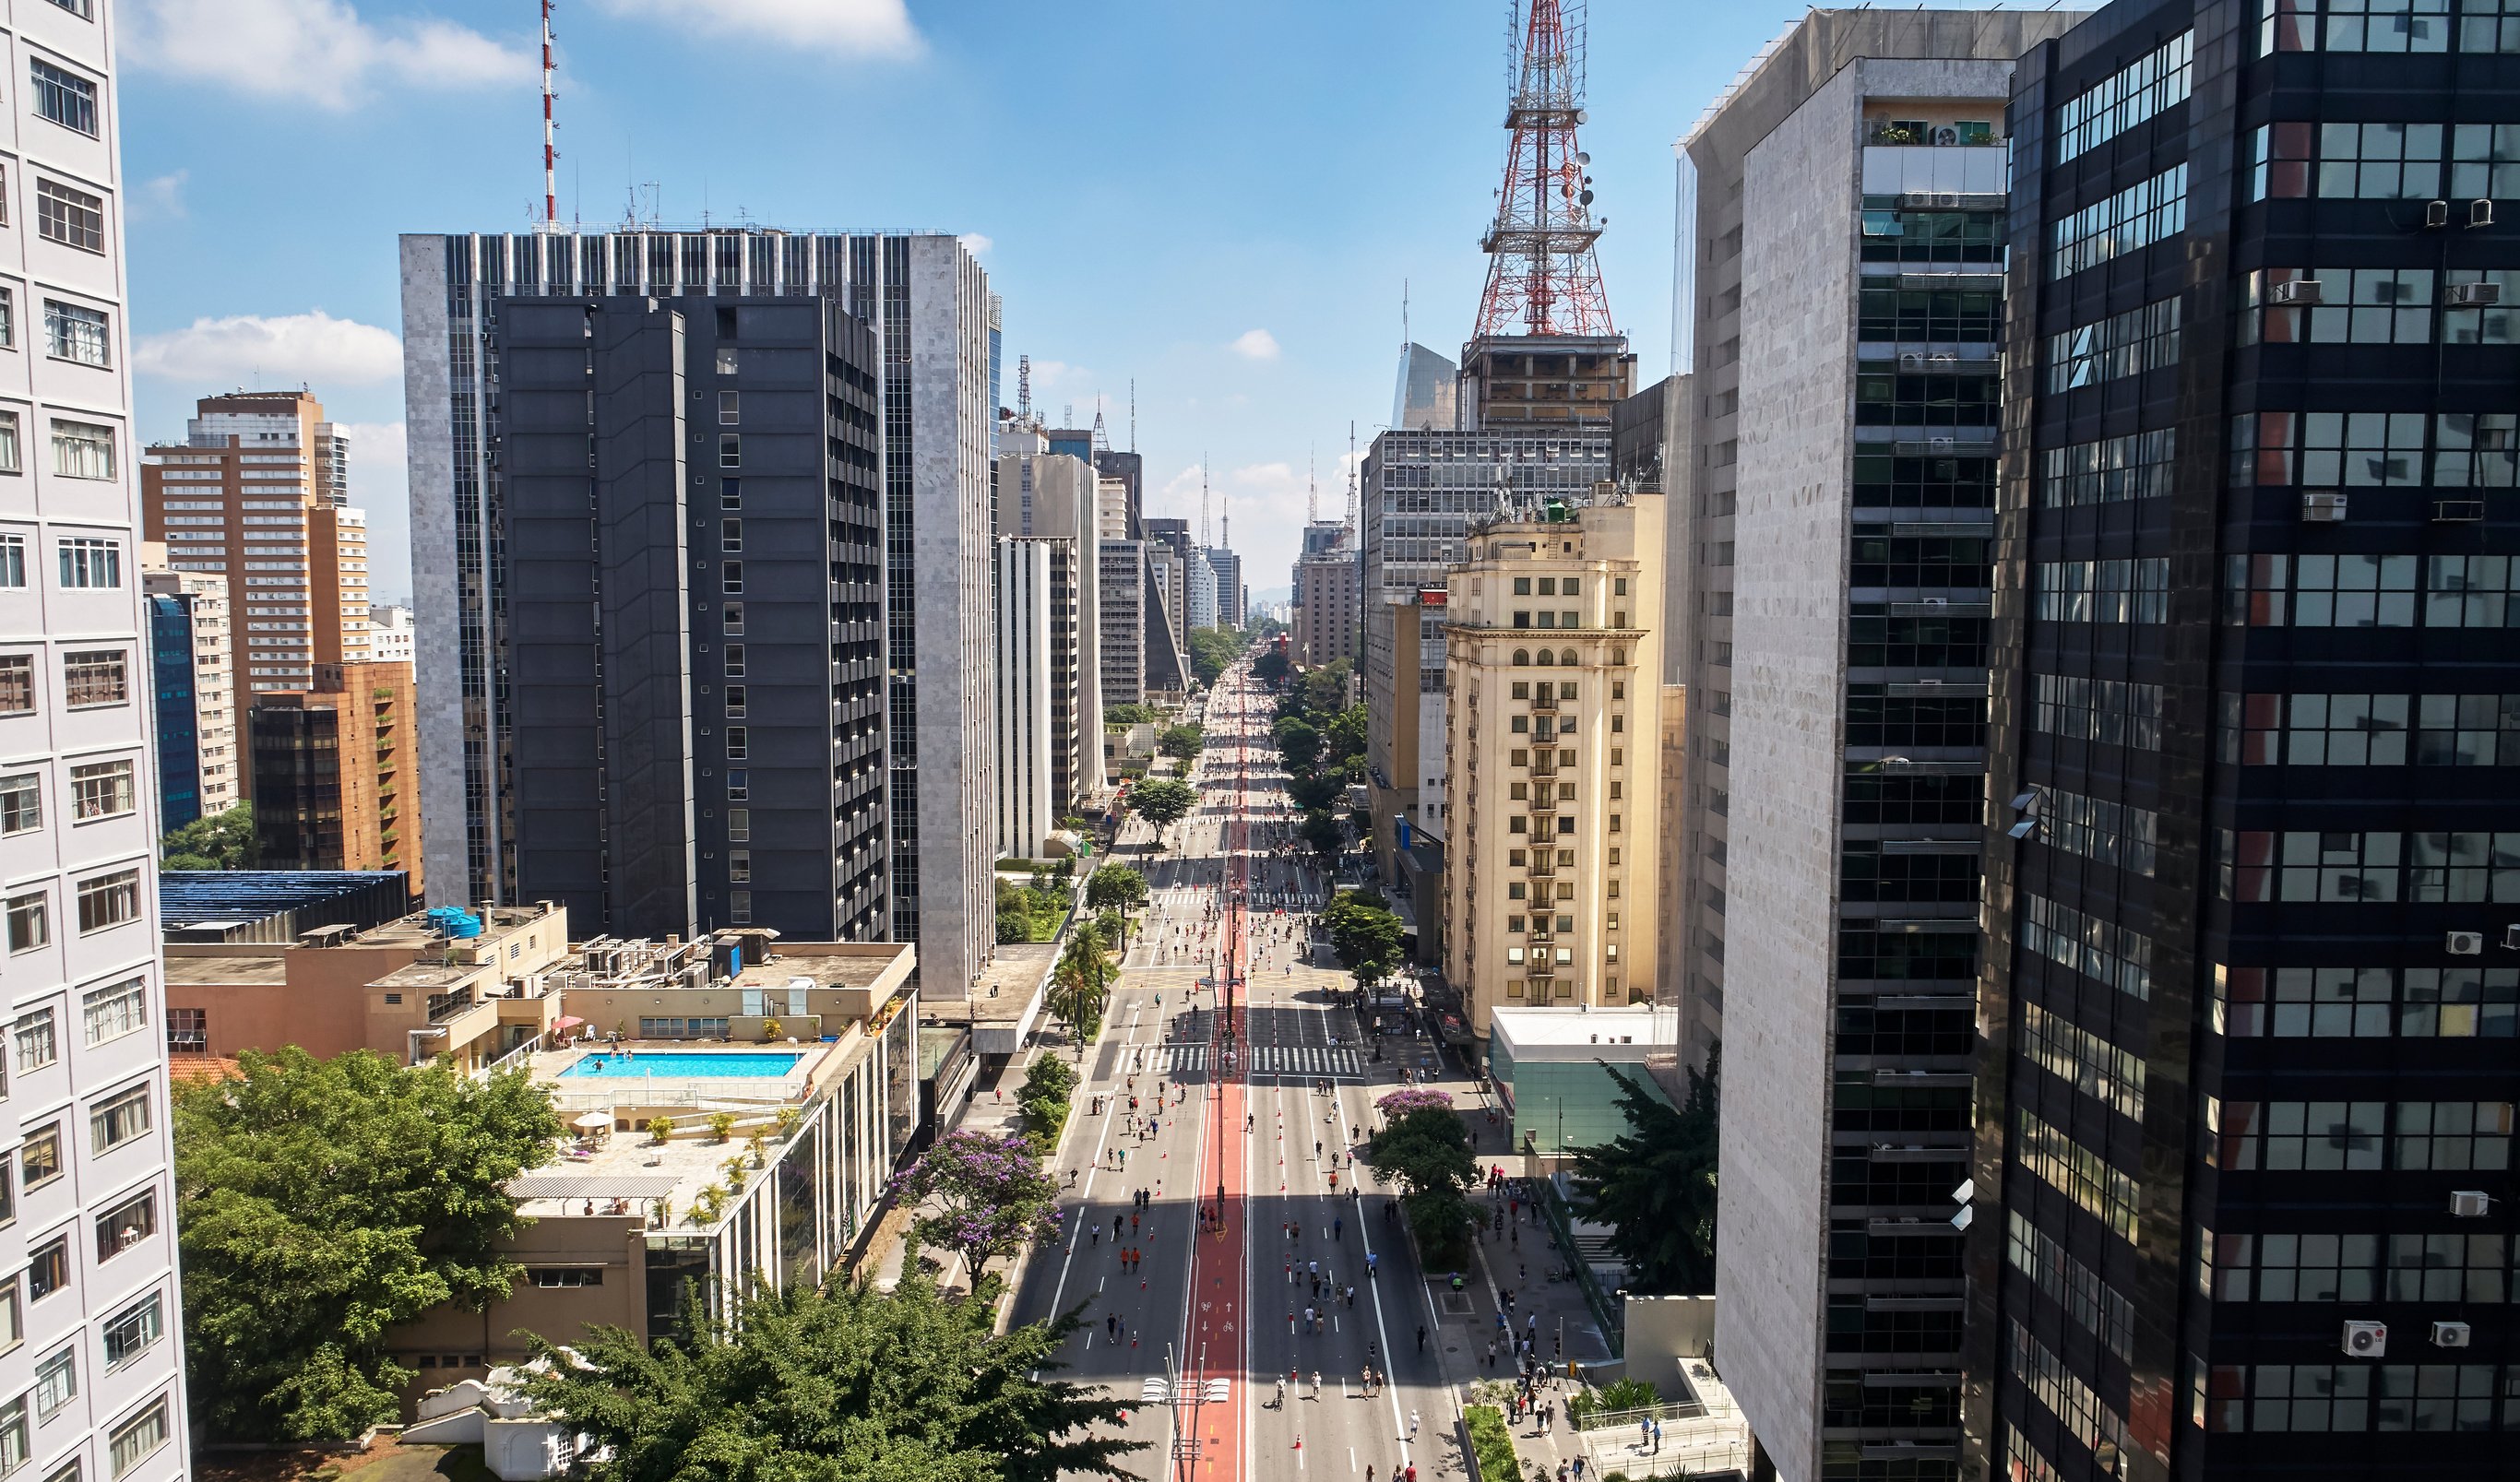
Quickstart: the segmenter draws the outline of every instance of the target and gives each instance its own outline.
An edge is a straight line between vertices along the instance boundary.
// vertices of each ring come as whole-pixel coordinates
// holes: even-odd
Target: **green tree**
[[[1097,869],[1088,878],[1086,896],[1088,907],[1098,910],[1117,909],[1125,910],[1143,907],[1149,900],[1149,889],[1145,876],[1136,870],[1121,865],[1105,865]]]
[[[1115,1436],[1126,1403],[1058,1377],[1081,1309],[996,1334],[996,1302],[952,1298],[911,1260],[894,1291],[878,1293],[870,1282],[794,1283],[784,1294],[758,1287],[728,1313],[652,1348],[627,1329],[600,1326],[582,1338],[534,1342],[548,1369],[526,1381],[535,1404],[592,1441],[578,1474],[598,1482],[1050,1482],[1080,1475],[1127,1479],[1119,1460],[1148,1444]]]
[[[1049,1008],[1074,1030],[1079,1051],[1098,1032],[1112,975],[1108,942],[1101,921],[1090,920],[1076,923],[1052,973]]]
[[[1282,683],[1288,675],[1291,665],[1285,653],[1273,646],[1261,653],[1254,662],[1252,672],[1254,677],[1263,683],[1274,686]]]
[[[1106,707],[1104,715],[1105,726],[1123,726],[1153,723],[1162,718],[1153,706],[1138,702],[1124,702]]]
[[[1299,716],[1286,716],[1277,720],[1273,727],[1273,738],[1290,773],[1301,774],[1311,772],[1321,753],[1322,741],[1319,730]]]
[[[1034,1059],[1018,1092],[1018,1103],[1027,1125],[1027,1130],[1045,1156],[1053,1147],[1067,1119],[1071,1095],[1079,1077],[1074,1069],[1052,1055],[1041,1055]]]
[[[1344,833],[1334,816],[1327,809],[1313,809],[1306,812],[1298,829],[1298,836],[1327,862],[1334,861],[1344,844]]]
[[[161,861],[164,869],[187,871],[217,871],[250,869],[258,862],[259,852],[251,805],[243,801],[219,813],[206,815],[166,833],[161,841]]]
[[[1343,764],[1349,760],[1362,758],[1367,746],[1367,710],[1361,702],[1340,709],[1322,729],[1326,764]]]
[[[1633,1271],[1636,1289],[1652,1294],[1699,1295],[1715,1290],[1720,1046],[1710,1051],[1705,1072],[1689,1071],[1685,1104],[1676,1108],[1646,1085],[1614,1067],[1604,1067],[1621,1088],[1620,1104],[1629,1130],[1608,1143],[1576,1148],[1571,1175],[1575,1207],[1585,1218],[1609,1226],[1615,1232],[1609,1243]]]
[[[1189,635],[1189,654],[1195,677],[1203,684],[1212,685],[1248,646],[1242,636],[1224,628],[1193,629]]]
[[[1000,945],[1027,942],[1033,939],[1033,900],[1030,892],[1007,880],[1001,879],[996,882],[996,940]]]
[[[1289,796],[1299,808],[1307,811],[1329,808],[1337,800],[1344,785],[1334,776],[1314,772],[1293,775],[1288,787]]]
[[[1203,733],[1199,727],[1191,725],[1179,725],[1166,728],[1158,733],[1157,749],[1160,754],[1185,763],[1192,761],[1197,756],[1203,745]]]
[[[1407,1088],[1381,1099],[1386,1120],[1368,1142],[1368,1160],[1380,1176],[1396,1182],[1402,1190],[1402,1207],[1429,1270],[1459,1266],[1465,1255],[1472,1213],[1466,1193],[1480,1175],[1462,1120],[1443,1093]]]
[[[1396,964],[1400,958],[1404,922],[1392,913],[1358,892],[1341,893],[1323,914],[1323,924],[1341,966],[1353,971],[1366,962]]]
[[[545,1159],[562,1130],[548,1094],[519,1071],[476,1079],[441,1063],[406,1069],[368,1050],[322,1061],[292,1046],[272,1055],[244,1051],[237,1077],[176,1086],[172,1110],[189,1383],[195,1415],[222,1438],[333,1441],[398,1417],[401,1389],[415,1376],[385,1355],[389,1329],[447,1302],[474,1312],[507,1293],[521,1268],[498,1254],[498,1243],[521,1226],[505,1186]]]
[[[1176,780],[1160,779],[1141,783],[1131,789],[1129,807],[1160,831],[1186,817],[1195,803],[1196,793],[1187,783]]]
[[[1057,1181],[1042,1169],[1030,1141],[1021,1136],[999,1139],[967,1130],[947,1134],[893,1181],[894,1195],[904,1207],[917,1208],[933,1200],[939,1208],[920,1213],[912,1227],[921,1242],[944,1247],[962,1256],[976,1284],[988,1262],[1011,1255],[1027,1243],[1056,1236],[1058,1224]]]

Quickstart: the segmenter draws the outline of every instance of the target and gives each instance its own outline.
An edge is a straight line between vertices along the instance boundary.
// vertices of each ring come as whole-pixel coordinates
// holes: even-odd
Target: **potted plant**
[[[800,1108],[793,1106],[783,1106],[776,1114],[775,1123],[778,1136],[783,1140],[791,1135],[802,1120],[803,1113]]]
[[[723,1143],[730,1141],[737,1119],[733,1112],[720,1111],[710,1114],[707,1120],[707,1125],[717,1141]]]
[[[651,1118],[647,1123],[645,1129],[656,1143],[661,1144],[667,1141],[675,1130],[675,1125],[672,1117],[661,1115]]]
[[[765,1042],[773,1041],[781,1037],[784,1026],[779,1019],[772,1018],[763,1020],[762,1029],[762,1037]]]

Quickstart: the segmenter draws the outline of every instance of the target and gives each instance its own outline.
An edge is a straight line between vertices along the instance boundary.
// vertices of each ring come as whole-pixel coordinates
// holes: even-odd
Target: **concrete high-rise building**
[[[1059,814],[1053,796],[1053,754],[1060,740],[1051,712],[1058,700],[1053,676],[1055,647],[1054,548],[1063,542],[1002,536],[996,555],[994,673],[997,685],[995,714],[998,777],[994,815],[994,846],[999,855],[1038,859]]]
[[[1143,513],[1144,461],[1138,452],[1094,449],[1091,458],[1099,478],[1117,479],[1125,490],[1125,509],[1126,528],[1122,535],[1106,534],[1105,538],[1144,539]]]
[[[1390,427],[1410,430],[1454,430],[1458,423],[1459,367],[1453,360],[1413,341],[1402,348]]]
[[[1657,626],[1665,497],[1658,491],[1623,493],[1605,484],[1586,507],[1478,525],[1447,583],[1445,718],[1447,847],[1440,909],[1445,977],[1460,993],[1472,1036],[1484,1046],[1497,1008],[1615,1006],[1649,997],[1656,978],[1657,922],[1661,638]]]
[[[1300,606],[1304,600],[1302,562],[1306,559],[1333,550],[1342,544],[1347,535],[1344,523],[1333,520],[1315,520],[1307,523],[1303,528],[1297,561],[1291,569],[1289,606]]]
[[[1343,659],[1353,664],[1357,656],[1362,604],[1359,583],[1362,570],[1353,549],[1340,548],[1306,557],[1297,565],[1302,596],[1291,626],[1295,661],[1310,666],[1320,666]]]
[[[1097,522],[1097,537],[1103,541],[1118,541],[1132,539],[1129,507],[1129,486],[1125,480],[1098,474],[1096,483]]]
[[[1240,557],[1227,547],[1203,547],[1202,554],[1214,574],[1217,599],[1217,612],[1212,626],[1223,626],[1238,631],[1247,625],[1247,593],[1244,586]]]
[[[408,606],[371,606],[368,631],[370,657],[382,661],[415,662],[415,637],[414,614]]]
[[[254,694],[245,720],[254,777],[254,823],[261,867],[284,871],[407,871],[415,892],[424,886],[424,864],[416,828],[414,693],[410,666],[397,661],[364,661],[317,666],[315,682],[307,691]]]
[[[161,828],[169,831],[234,806],[241,798],[240,775],[250,763],[240,747],[226,581],[217,575],[177,572],[149,564],[145,557],[142,583],[150,632],[157,701],[154,731],[158,766]],[[162,560],[162,548],[151,542],[148,548]]]
[[[1185,645],[1188,633],[1217,626],[1221,609],[1218,572],[1203,548],[1195,548],[1190,553],[1186,565],[1187,580]]]
[[[1022,696],[1038,697],[1046,770],[1038,784],[1028,779],[1017,788],[1002,776],[999,784],[1001,833],[1005,832],[1006,798],[1039,793],[1047,802],[1040,832],[1058,818],[1083,812],[1087,799],[1102,790],[1100,764],[1103,691],[1100,481],[1089,463],[1070,455],[1047,452],[1042,434],[1017,421],[1000,422],[998,532],[1004,554],[1009,540],[1039,544],[1046,568],[1034,581],[1029,551],[1015,552],[1023,572],[1001,571],[998,625],[1002,646],[1031,641],[1027,635],[1038,627],[1044,665],[1037,679],[1025,678]],[[1025,613],[1008,612],[1009,580],[1017,578]],[[1040,833],[1008,852],[1039,858]],[[1012,735],[1013,722],[1002,713],[996,722],[1002,739]],[[1002,711],[1011,678],[1002,668],[999,675]],[[1034,743],[1028,736],[1022,743],[1028,756]]]
[[[2511,1165],[2520,905],[2520,676],[2511,492],[2520,482],[2510,307],[2520,296],[2506,224],[2520,153],[2507,87],[2520,31],[2472,8],[2368,20],[2332,7],[2233,12],[2173,0],[2120,1],[2024,56],[2012,74],[2006,430],[1998,513],[1985,951],[1978,984],[1963,1475],[2390,1482],[2508,1475],[2520,1461],[2520,1336],[2510,1274],[2520,1228]]]
[[[2078,19],[2041,12],[1816,12],[1800,21],[1720,98],[1683,141],[1697,182],[1682,251],[1694,267],[1693,445],[1681,642],[1694,646],[1683,867],[1692,871],[1680,935],[1725,1032],[1717,1335],[1726,1379],[1781,1480],[1874,1476],[1956,1482],[1963,1284],[1952,1191],[1965,1179],[1985,731],[1986,620],[1999,392],[1994,341],[2002,322],[2003,116],[2014,56]],[[1728,974],[1746,989],[1713,1002]]]
[[[1413,594],[1408,602],[1391,606],[1392,662],[1379,724],[1369,724],[1366,780],[1372,828],[1370,842],[1381,874],[1418,926],[1418,962],[1441,966],[1443,859],[1448,832],[1445,788],[1447,755],[1445,636],[1448,615],[1446,589],[1432,587]],[[1428,653],[1438,655],[1431,669],[1425,660]]]
[[[428,781],[430,876],[446,901],[520,900],[518,872],[518,688],[510,672],[512,582],[490,560],[508,538],[507,472],[498,459],[504,431],[494,382],[497,330],[513,301],[695,299],[677,313],[690,323],[700,299],[832,303],[873,329],[879,359],[873,404],[842,398],[880,445],[865,454],[883,493],[879,521],[850,527],[844,545],[879,529],[884,566],[877,583],[849,579],[823,602],[850,632],[870,608],[879,620],[889,851],[887,904],[893,937],[916,942],[926,991],[949,998],[972,981],[993,951],[991,681],[989,677],[991,387],[997,309],[984,273],[954,236],[799,234],[722,226],[684,231],[646,227],[600,234],[406,236],[402,248],[417,610],[433,639],[420,656],[424,769]],[[798,447],[788,478],[822,468]],[[861,745],[864,737],[833,738],[826,716],[825,749]],[[850,659],[841,686],[857,685],[863,663]],[[781,401],[788,426],[812,421]],[[818,848],[833,846],[828,813]],[[715,366],[690,378],[713,385]]]
[[[1144,611],[1147,585],[1144,542],[1106,538],[1099,543],[1100,565],[1099,662],[1103,708],[1145,701],[1148,627]]]
[[[500,359],[515,750],[517,888],[527,898],[562,903],[588,934],[681,935],[755,923],[799,940],[876,940],[889,934],[878,362],[874,332],[823,295],[606,297],[507,303],[494,348]]]
[[[368,659],[369,598],[365,513],[346,503],[346,440],[325,417],[322,405],[306,391],[237,392],[201,398],[183,443],[150,445],[140,473],[149,539],[166,543],[169,567],[178,572],[222,575],[228,587],[233,672],[238,695],[303,690],[313,682],[313,665]]]
[[[151,772],[151,644],[141,599],[141,515],[128,370],[130,362],[112,66],[118,5],[17,6],[9,20],[20,71],[11,109],[10,229],[1,235],[15,337],[0,357],[0,750],[9,863],[6,911],[11,1006],[9,1211],[0,1292],[7,1343],[0,1367],[0,1459],[28,1477],[164,1482],[188,1475],[189,1425],[185,1393],[155,852],[161,821]]]

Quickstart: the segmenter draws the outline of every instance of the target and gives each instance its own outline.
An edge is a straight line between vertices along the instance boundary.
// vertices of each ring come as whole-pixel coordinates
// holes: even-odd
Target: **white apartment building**
[[[0,1124],[9,1151],[0,1174],[0,1468],[50,1481],[160,1482],[188,1474],[155,859],[159,810],[150,778],[151,665],[142,613],[116,112],[112,87],[113,2],[13,4],[3,24],[19,68],[5,181],[16,207],[0,230],[0,293],[26,332],[0,350],[0,907],[7,928],[8,1062]]]
[[[169,570],[163,566],[162,545],[147,543],[155,562],[144,557],[143,591],[151,603],[152,638],[158,646],[160,714],[157,728],[160,800],[166,828],[224,811],[243,799],[244,775],[251,770],[238,729],[234,675],[231,668],[232,620],[225,580],[217,576]],[[179,638],[190,652],[191,729],[178,732],[178,718],[163,713],[168,697],[163,671],[171,661],[169,643]],[[191,798],[178,797],[178,787],[189,782]]]
[[[996,545],[995,725],[998,771],[994,817],[994,848],[998,855],[1036,859],[1054,824],[1053,760],[1058,739],[1052,722],[1054,639],[1053,568],[1054,547],[1069,543],[1003,536]]]
[[[415,631],[413,609],[406,606],[389,605],[371,608],[368,633],[370,658],[381,661],[414,662]]]

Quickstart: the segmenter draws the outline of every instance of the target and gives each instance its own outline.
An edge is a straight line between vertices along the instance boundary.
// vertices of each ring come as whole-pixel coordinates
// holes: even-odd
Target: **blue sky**
[[[1199,460],[1206,455],[1254,590],[1282,585],[1302,516],[1307,451],[1318,450],[1325,514],[1337,510],[1349,420],[1363,444],[1389,413],[1405,279],[1415,338],[1452,354],[1468,330],[1485,270],[1477,247],[1504,160],[1506,0],[1271,0],[1017,4],[989,0],[562,0],[560,210],[595,226],[620,218],[629,182],[656,183],[666,221],[734,216],[795,228],[935,227],[972,235],[1006,305],[1008,402],[1018,351],[1033,356],[1036,404],[1089,419],[1099,391],[1117,445],[1126,446],[1131,377],[1152,513],[1196,516]],[[309,384],[358,439],[353,490],[376,523],[380,596],[406,593],[395,234],[523,228],[540,198],[535,0],[118,0],[135,361],[143,435],[178,438],[193,397],[231,386]],[[1588,148],[1608,231],[1600,254],[1612,310],[1651,382],[1669,365],[1674,139],[1798,4],[1593,0]]]

